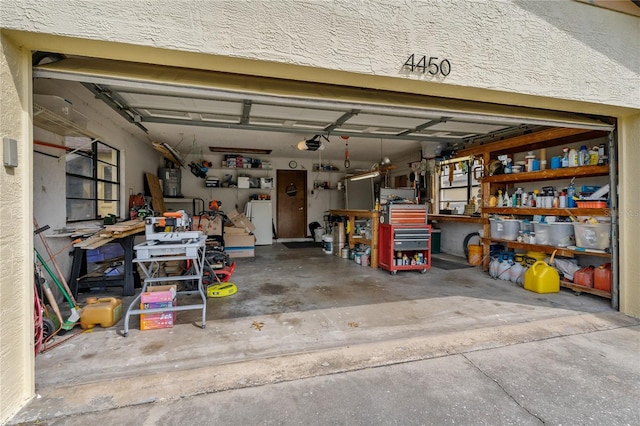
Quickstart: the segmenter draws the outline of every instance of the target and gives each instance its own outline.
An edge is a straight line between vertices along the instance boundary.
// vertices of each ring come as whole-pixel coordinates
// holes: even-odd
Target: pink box
[[[169,302],[173,302],[176,296],[177,286],[175,285],[165,285],[163,286],[148,286],[145,293],[144,291],[141,295],[141,304],[150,303]]]

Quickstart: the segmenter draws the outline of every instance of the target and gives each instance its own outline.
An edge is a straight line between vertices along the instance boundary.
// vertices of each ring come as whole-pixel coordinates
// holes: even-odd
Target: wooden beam
[[[518,136],[500,141],[488,143],[463,149],[457,152],[455,156],[463,156],[472,155],[477,156],[487,152],[507,151],[511,152],[527,150],[526,147],[533,146],[540,143],[546,146],[558,145],[557,141],[560,139],[578,135],[584,135],[590,133],[597,135],[593,137],[605,136],[608,133],[604,131],[596,131],[588,129],[564,128],[552,128],[537,132]]]

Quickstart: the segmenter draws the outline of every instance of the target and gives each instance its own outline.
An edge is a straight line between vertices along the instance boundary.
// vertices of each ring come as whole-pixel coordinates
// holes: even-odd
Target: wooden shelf
[[[610,216],[610,209],[606,208],[545,208],[511,207],[484,207],[481,212],[488,214],[519,215],[533,215],[572,216],[586,216],[599,217]]]
[[[507,248],[530,251],[536,251],[551,254],[555,251],[557,256],[572,257],[576,255],[586,255],[610,258],[612,254],[608,253],[588,252],[570,249],[565,247],[559,247],[535,244],[523,243],[516,241],[482,237],[481,241],[488,245],[492,242],[503,244],[507,246]]]
[[[428,220],[439,222],[449,222],[470,223],[485,224],[490,222],[487,218],[470,216],[460,215],[450,215],[430,214],[428,216]]]
[[[571,167],[556,169],[547,169],[533,172],[515,173],[488,176],[483,179],[483,183],[507,183],[530,182],[544,180],[549,180],[567,178],[573,178],[601,176],[605,176],[609,174],[609,165],[590,165],[588,166]]]
[[[611,299],[611,293],[600,290],[593,288],[577,285],[571,282],[560,280],[560,286],[566,288],[573,290],[578,293],[582,293],[582,292],[591,294],[602,297]]]

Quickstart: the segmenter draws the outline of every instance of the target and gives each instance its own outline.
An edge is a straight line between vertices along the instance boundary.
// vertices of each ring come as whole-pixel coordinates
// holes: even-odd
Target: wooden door
[[[305,238],[307,233],[306,227],[307,223],[307,196],[306,192],[307,184],[307,174],[306,170],[277,170],[276,180],[277,192],[277,228],[276,230],[278,238]]]

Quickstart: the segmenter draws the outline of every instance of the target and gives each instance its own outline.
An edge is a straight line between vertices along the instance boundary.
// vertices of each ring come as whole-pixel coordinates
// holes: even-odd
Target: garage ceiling
[[[496,139],[508,134],[518,134],[543,126],[556,125],[598,128],[607,127],[601,122],[572,115],[439,99],[422,96],[405,96],[389,92],[356,90],[334,86],[260,78],[250,78],[207,71],[182,69],[86,58],[69,58],[34,67],[34,77],[63,79],[82,83],[99,99],[107,103],[132,125],[143,129],[151,140],[168,143],[186,154],[194,147],[191,143],[177,144],[191,138],[207,151],[209,147],[228,147],[272,150],[272,156],[296,158],[320,156],[324,159],[341,161],[344,157],[345,140],[348,136],[351,161],[377,162],[383,156],[402,158],[412,155],[418,158],[423,143],[436,147],[454,146],[461,147],[482,139]],[[296,143],[317,134],[327,135],[329,140],[320,154],[296,149]]]

